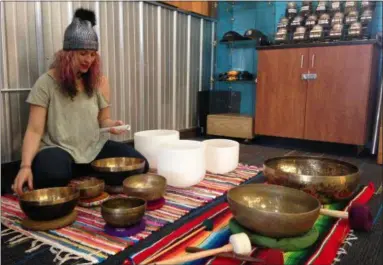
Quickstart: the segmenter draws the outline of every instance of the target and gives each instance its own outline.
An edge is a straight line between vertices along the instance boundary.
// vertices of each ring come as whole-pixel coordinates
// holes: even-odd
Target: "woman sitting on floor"
[[[50,70],[38,78],[26,101],[31,104],[29,120],[23,143],[21,166],[13,185],[13,190],[21,195],[26,184],[29,189],[63,186],[67,185],[73,176],[75,170],[81,169],[83,174],[90,173],[91,168],[89,164],[96,159],[112,157],[133,157],[144,158],[141,154],[126,144],[108,140],[108,133],[100,134],[100,127],[110,127],[123,125],[123,121],[118,121],[110,119],[110,109],[109,105],[110,93],[107,79],[101,75],[100,60],[98,53],[98,37],[93,27],[95,23],[95,15],[91,10],[77,9],[71,23],[65,31],[63,49],[57,53]],[[124,132],[112,128],[109,133],[120,134]],[[145,173],[149,167],[146,158]]]

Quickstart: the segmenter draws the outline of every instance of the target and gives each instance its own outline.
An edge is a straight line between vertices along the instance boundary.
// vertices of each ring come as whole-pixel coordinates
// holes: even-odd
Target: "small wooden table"
[[[254,137],[253,122],[253,117],[248,115],[234,114],[211,114],[207,116],[207,135],[214,135],[228,137],[247,139],[251,139]]]

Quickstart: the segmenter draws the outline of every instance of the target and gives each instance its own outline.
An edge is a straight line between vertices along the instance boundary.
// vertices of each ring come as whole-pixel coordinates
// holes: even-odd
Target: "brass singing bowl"
[[[101,204],[101,213],[103,218],[107,224],[114,227],[121,228],[130,226],[135,224],[139,222],[143,217],[146,210],[146,201],[143,199],[135,197],[130,197],[126,198],[115,198],[107,200]]]
[[[147,201],[151,201],[159,199],[163,197],[165,192],[167,183],[166,179],[162,176],[154,174],[140,174],[136,175],[126,178],[123,182],[123,190],[126,195],[141,198]]]
[[[277,185],[255,184],[249,184],[236,187],[228,191],[227,198],[229,206],[236,221],[244,227],[258,234],[273,238],[284,238],[298,236],[308,232],[313,226],[319,215],[321,204],[316,198],[302,191]]]
[[[92,166],[94,170],[101,172],[123,172],[136,170],[141,169],[143,169],[145,165],[145,160],[140,158],[126,157],[115,157],[111,158],[108,158],[96,160],[91,163],[91,167]]]
[[[22,210],[29,218],[33,220],[42,221],[53,220],[67,215],[71,213],[74,209],[78,201],[80,194],[78,190],[74,187],[57,187],[53,188],[38,189],[26,192],[21,195],[19,199],[19,205]]]
[[[96,197],[100,195],[101,195],[104,190],[105,186],[105,182],[103,180],[96,178],[91,178],[84,180],[74,186],[79,190],[80,194],[80,198],[83,199]]]
[[[274,184],[281,185],[297,189],[302,190],[318,198],[322,204],[327,204],[335,201],[339,201],[351,198],[359,185],[360,177],[360,172],[358,167],[346,162],[334,159],[320,157],[300,156],[286,156],[269,159],[264,162],[264,174],[270,184]]]

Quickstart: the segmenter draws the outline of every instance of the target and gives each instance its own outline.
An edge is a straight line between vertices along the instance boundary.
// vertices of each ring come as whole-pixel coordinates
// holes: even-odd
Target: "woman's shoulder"
[[[35,83],[35,86],[50,86],[55,83],[54,73],[50,70],[47,71],[39,76]]]

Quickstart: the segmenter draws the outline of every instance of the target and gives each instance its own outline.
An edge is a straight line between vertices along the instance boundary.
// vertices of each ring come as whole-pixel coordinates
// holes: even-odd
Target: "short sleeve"
[[[49,85],[46,81],[46,77],[45,76],[41,76],[36,82],[32,88],[27,98],[26,102],[32,104],[41,106],[47,108],[49,104],[50,100]]]
[[[98,103],[99,109],[102,109],[110,106],[110,105],[102,94],[101,92],[97,92]]]

